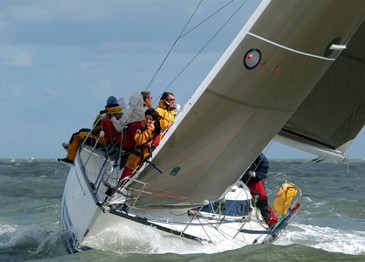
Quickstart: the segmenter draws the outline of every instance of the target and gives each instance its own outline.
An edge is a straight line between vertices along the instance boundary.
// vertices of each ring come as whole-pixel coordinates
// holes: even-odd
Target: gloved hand
[[[173,114],[176,116],[180,111],[180,105],[179,104],[175,104],[173,108],[172,106]]]
[[[249,171],[248,174],[250,177],[255,178],[256,177],[256,173],[253,171]]]
[[[180,105],[179,104],[175,104],[175,107],[177,114],[180,110]]]

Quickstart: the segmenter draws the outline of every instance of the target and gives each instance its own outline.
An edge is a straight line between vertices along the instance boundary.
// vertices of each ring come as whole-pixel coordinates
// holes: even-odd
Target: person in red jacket
[[[133,122],[130,127],[127,131],[127,137],[133,137],[132,143],[134,144],[133,148],[123,169],[121,176],[119,180],[120,181],[128,177],[132,176],[137,167],[141,167],[146,160],[151,156],[152,152],[158,145],[160,141],[160,134],[161,130],[159,126],[159,114],[152,108],[148,108],[145,113],[145,119],[141,121]]]
[[[106,113],[104,117],[103,117],[101,121],[102,131],[104,131],[104,137],[102,137],[101,141],[104,146],[107,146],[113,143],[120,146],[122,138],[122,134],[117,131],[114,126],[111,119],[114,117],[117,119],[121,118],[123,114],[122,109],[119,105],[116,97],[112,96],[110,96],[107,101],[107,105],[105,107]]]

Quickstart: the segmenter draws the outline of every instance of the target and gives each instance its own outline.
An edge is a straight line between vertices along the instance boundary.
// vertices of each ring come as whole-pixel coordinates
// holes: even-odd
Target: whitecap
[[[16,230],[16,226],[11,225],[7,225],[8,224],[4,225],[0,225],[0,235],[5,235],[11,233],[12,233]]]
[[[27,250],[28,253],[34,255],[51,252],[57,248],[54,247],[59,247],[63,240],[65,233],[60,231],[50,231],[45,228],[35,224],[16,228],[11,226],[6,227],[0,227],[0,230],[6,231],[6,238],[0,242],[0,246],[2,249],[23,250]]]
[[[292,224],[288,230],[276,243],[280,245],[299,244],[319,249],[322,249],[329,252],[337,252],[354,255],[358,255],[365,254],[365,231],[350,231],[335,229],[328,227],[323,227],[308,225],[296,224]]]
[[[122,254],[129,253],[138,254],[163,254],[170,253],[187,254],[204,253],[209,254],[223,252],[229,250],[237,249],[242,247],[242,242],[233,240],[229,240],[215,244],[193,241],[170,235],[163,235],[158,229],[151,227],[142,227],[138,229],[125,226],[117,228],[108,228],[92,238],[87,239],[84,243],[85,245],[99,250],[116,252]]]

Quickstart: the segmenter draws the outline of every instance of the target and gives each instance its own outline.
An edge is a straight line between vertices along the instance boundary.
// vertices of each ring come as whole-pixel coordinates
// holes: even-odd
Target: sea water
[[[90,240],[99,249],[68,254],[64,246],[69,232],[59,231],[59,214],[61,198],[69,167],[54,160],[25,160],[3,159],[0,163],[0,261],[25,261],[29,260],[42,261],[365,261],[365,161],[352,161],[337,163],[327,162],[315,163],[308,160],[270,160],[270,174],[265,183],[271,202],[279,186],[285,180],[293,182],[302,190],[301,207],[299,215],[275,244],[269,244],[240,247],[233,240],[214,245],[210,244],[195,243],[174,237],[163,237],[156,229],[149,227],[133,229],[127,227],[119,228],[108,228],[95,239]]]

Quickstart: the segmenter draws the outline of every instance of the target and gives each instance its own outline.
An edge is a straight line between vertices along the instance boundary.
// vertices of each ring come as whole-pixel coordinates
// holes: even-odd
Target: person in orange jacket
[[[163,133],[166,132],[171,125],[174,120],[176,113],[174,105],[175,101],[175,98],[173,93],[169,92],[164,92],[162,96],[156,109],[157,112],[160,116],[160,123],[161,129]]]
[[[86,128],[82,128],[77,133],[73,133],[66,148],[67,148],[67,153],[66,158],[58,158],[57,160],[64,163],[73,164],[75,158],[79,147],[83,143],[92,146],[94,146],[97,140],[99,142],[100,146],[105,147],[110,143],[112,135],[110,132],[107,132],[105,137],[99,137],[100,132],[103,128],[102,122],[107,120],[103,119],[108,119],[112,116],[120,117],[122,114],[122,108],[118,104],[117,100],[114,96],[110,96],[107,100],[105,110],[100,111],[93,124],[92,129]],[[117,136],[117,133],[113,133],[113,135]]]
[[[146,160],[151,156],[152,152],[158,145],[160,141],[160,134],[161,130],[159,126],[159,114],[152,108],[150,108],[145,111],[145,119],[141,121],[133,122],[131,126],[126,132],[134,136],[135,145],[131,152],[121,174],[120,181],[128,177],[132,176],[137,167],[141,167]],[[133,132],[133,134],[130,133]]]

